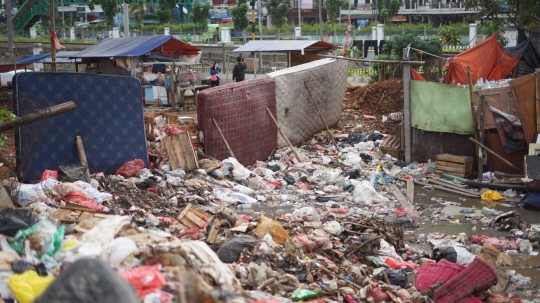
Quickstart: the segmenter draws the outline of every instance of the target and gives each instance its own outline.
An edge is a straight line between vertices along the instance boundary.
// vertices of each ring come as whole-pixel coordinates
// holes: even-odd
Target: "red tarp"
[[[471,69],[472,82],[475,83],[480,78],[487,79],[491,74],[492,76],[491,80],[497,80],[508,77],[519,61],[519,56],[512,57],[507,51],[503,49],[497,41],[498,34],[494,34],[479,44],[461,53],[450,59],[450,63],[445,81],[448,84],[468,84],[468,79],[466,69],[469,65]],[[500,74],[496,72],[492,75],[492,73],[500,61],[502,61]]]

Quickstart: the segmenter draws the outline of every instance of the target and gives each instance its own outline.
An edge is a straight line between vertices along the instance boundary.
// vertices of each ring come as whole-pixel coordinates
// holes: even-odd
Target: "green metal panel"
[[[473,134],[472,116],[469,92],[468,89],[452,85],[442,84],[431,82],[415,81],[411,81],[410,86],[411,120],[411,127],[428,131],[464,134]]]

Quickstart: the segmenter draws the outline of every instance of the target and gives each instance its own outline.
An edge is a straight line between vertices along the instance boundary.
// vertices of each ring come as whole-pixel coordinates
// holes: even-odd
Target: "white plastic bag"
[[[234,158],[230,157],[222,161],[223,165],[223,175],[226,176],[228,175],[231,169],[232,169],[232,173],[235,180],[243,180],[247,179],[250,175],[250,171],[247,169]]]
[[[306,221],[311,222],[320,221],[320,217],[317,211],[312,207],[302,207],[304,208],[297,209],[293,212],[291,220],[293,222],[302,222]]]
[[[17,191],[14,199],[15,203],[23,207],[24,207],[31,203],[41,200],[47,199],[47,197],[40,186],[33,184],[21,184]]]
[[[353,194],[353,203],[361,203],[368,204],[384,202],[388,201],[388,199],[380,194],[376,192],[376,191],[370,183],[369,181],[363,181],[359,182],[353,182],[355,188]]]
[[[96,203],[100,204],[106,201],[109,201],[113,199],[113,197],[110,193],[101,192],[95,188],[90,184],[82,181],[77,181],[73,183],[83,188],[84,192],[89,194],[94,199],[95,199]]]
[[[349,152],[347,155],[345,160],[344,161],[345,164],[352,166],[354,166],[362,163],[362,158],[357,154],[353,152]]]
[[[323,230],[329,233],[337,236],[341,234],[343,230],[343,229],[340,223],[336,221],[332,221],[325,223],[323,226]]]
[[[132,240],[128,238],[124,237],[116,238],[104,246],[101,255],[102,260],[106,262],[113,267],[117,268],[121,265],[122,261],[130,255],[134,253],[138,249],[136,243]]]
[[[234,189],[240,193],[245,194],[243,195],[253,196],[254,192],[254,190],[248,187],[238,184],[234,186]]]

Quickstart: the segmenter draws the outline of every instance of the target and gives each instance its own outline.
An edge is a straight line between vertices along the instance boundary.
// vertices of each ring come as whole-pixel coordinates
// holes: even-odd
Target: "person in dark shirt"
[[[237,61],[238,63],[234,66],[232,78],[234,80],[236,80],[236,82],[240,82],[244,80],[245,77],[244,66],[241,61],[242,61],[242,58],[238,56]]]
[[[242,65],[244,69],[244,73],[247,68],[247,64],[246,66],[245,60],[243,57],[241,60]]]

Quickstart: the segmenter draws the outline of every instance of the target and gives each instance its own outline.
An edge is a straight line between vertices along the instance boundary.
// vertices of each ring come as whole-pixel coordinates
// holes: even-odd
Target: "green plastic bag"
[[[323,293],[320,289],[316,292],[309,290],[305,289],[301,289],[294,292],[293,291],[292,298],[295,301],[301,301],[324,296],[323,295]]]
[[[62,248],[62,240],[64,236],[65,229],[65,225],[61,225],[58,229],[53,221],[46,220],[42,220],[29,228],[25,230],[18,231],[14,238],[14,242],[10,244],[13,249],[17,251],[21,255],[25,255],[24,243],[28,236],[37,233],[42,234],[39,236],[44,238],[44,239],[41,251],[37,251],[35,257],[40,259],[43,254],[51,256],[53,255]]]

